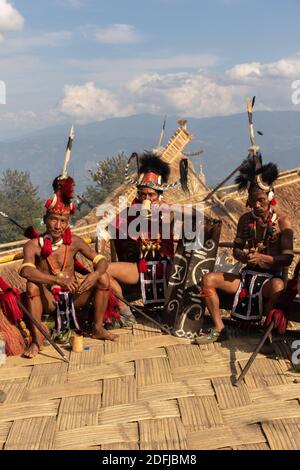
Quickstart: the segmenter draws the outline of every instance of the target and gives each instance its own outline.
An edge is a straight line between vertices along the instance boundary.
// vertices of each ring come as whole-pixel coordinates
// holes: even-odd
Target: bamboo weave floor
[[[6,366],[0,366],[0,389],[5,391],[7,398],[0,406],[0,447],[6,450],[19,449],[89,449],[93,450],[226,449],[300,449],[300,373],[294,372],[286,355],[286,346],[282,342],[269,346],[264,355],[260,354],[239,388],[234,387],[231,381],[245,364],[258,341],[257,336],[234,337],[224,343],[205,346],[190,345],[188,341],[161,334],[157,329],[145,324],[138,324],[134,328],[119,330],[119,343],[104,342],[85,338],[85,345],[91,348],[81,353],[67,353],[71,359],[69,365],[61,361],[54,350],[48,346],[36,359],[8,358]]]

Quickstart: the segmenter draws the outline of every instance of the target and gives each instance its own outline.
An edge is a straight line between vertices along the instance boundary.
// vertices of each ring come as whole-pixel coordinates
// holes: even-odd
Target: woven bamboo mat
[[[300,449],[300,373],[294,370],[289,360],[290,350],[286,343],[277,342],[266,348],[265,353],[259,355],[243,382],[238,388],[233,386],[233,381],[245,365],[258,341],[257,336],[237,336],[221,344],[202,346],[191,345],[189,341],[162,334],[157,328],[147,321],[118,331],[119,341],[113,343],[84,338],[84,346],[88,348],[81,353],[66,352],[70,359],[69,365],[64,363],[51,347],[46,347],[35,359],[8,358],[6,365],[0,366],[0,389],[6,393],[6,400],[0,407],[0,449],[35,449],[144,450],[227,449],[241,450]]]

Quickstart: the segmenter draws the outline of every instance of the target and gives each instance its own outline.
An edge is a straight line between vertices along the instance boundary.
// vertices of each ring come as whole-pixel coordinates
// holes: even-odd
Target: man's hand
[[[78,294],[82,294],[88,291],[94,287],[96,283],[99,279],[99,274],[96,270],[95,272],[89,274],[85,279],[81,285],[78,290]]]
[[[263,254],[256,251],[248,254],[247,259],[248,264],[255,265],[257,265],[261,267],[265,267],[266,261],[266,256]]]
[[[245,249],[244,250],[239,248],[235,248],[233,252],[234,258],[240,262],[244,264],[247,264],[248,260],[248,257],[249,251]]]
[[[78,283],[75,277],[72,277],[68,278],[57,278],[56,283],[61,287],[67,291],[69,291],[74,294],[78,291],[78,287],[79,287]]]
[[[285,313],[282,309],[277,308],[275,309],[270,310],[266,318],[264,326],[266,327],[270,325],[273,320],[274,322],[274,328],[276,328],[279,334],[284,334],[286,330],[288,322]]]

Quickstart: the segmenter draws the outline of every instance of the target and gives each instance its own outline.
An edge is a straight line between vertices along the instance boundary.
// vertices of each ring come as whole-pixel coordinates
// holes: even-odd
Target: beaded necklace
[[[275,223],[277,219],[277,214],[271,209],[268,213],[264,230],[263,236],[261,241],[259,242],[257,238],[257,222],[259,217],[255,216],[253,210],[251,214],[253,220],[249,222],[248,227],[248,241],[249,249],[254,249],[260,252],[264,252],[268,247],[269,243],[273,236],[275,229]]]
[[[55,269],[52,264],[49,258],[51,257],[47,257],[46,260],[52,274],[59,277],[64,277],[64,274],[63,274],[66,267],[67,262],[67,258],[69,247],[68,245],[65,245],[65,250],[63,263],[62,267],[58,270]]]

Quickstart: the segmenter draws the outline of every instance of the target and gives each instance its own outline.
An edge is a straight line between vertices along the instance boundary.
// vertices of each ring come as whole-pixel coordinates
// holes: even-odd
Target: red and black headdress
[[[75,212],[75,206],[72,200],[75,185],[75,181],[70,176],[64,177],[60,175],[53,180],[52,186],[54,191],[53,197],[46,200],[45,206],[47,210],[47,214],[54,213],[60,215],[73,215]]]
[[[168,183],[168,181],[170,174],[170,167],[168,163],[163,160],[153,152],[144,152],[141,156],[134,152],[129,159],[125,171],[125,180],[127,184],[132,184],[137,186],[137,188],[147,187],[155,190],[159,192],[162,192],[167,189],[171,189],[179,186],[180,182]],[[129,166],[132,159],[136,159],[137,169],[137,177],[136,179],[129,176]]]

